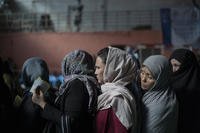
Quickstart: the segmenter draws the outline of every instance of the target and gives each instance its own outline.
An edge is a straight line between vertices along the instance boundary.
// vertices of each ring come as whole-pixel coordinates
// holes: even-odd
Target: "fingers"
[[[43,102],[44,96],[42,91],[38,89],[37,91],[37,89],[33,91],[32,100],[34,103],[39,104],[42,100]]]

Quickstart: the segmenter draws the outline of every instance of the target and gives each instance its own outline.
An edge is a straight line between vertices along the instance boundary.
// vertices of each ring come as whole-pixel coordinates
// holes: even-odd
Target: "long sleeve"
[[[44,109],[42,113],[42,116],[46,119],[51,121],[59,125],[60,128],[61,126],[61,120],[62,116],[67,116],[70,120],[71,130],[74,132],[81,132],[82,129],[87,129],[88,127],[89,118],[87,110],[88,108],[89,96],[87,92],[87,90],[84,85],[81,81],[77,79],[71,82],[68,87],[69,87],[66,91],[60,98],[59,103],[58,101],[58,106],[57,108],[48,104],[46,104]]]
[[[60,123],[61,120],[60,120],[62,113],[61,111],[54,107],[49,104],[46,104],[42,113],[42,117],[43,117],[48,120],[58,123]]]

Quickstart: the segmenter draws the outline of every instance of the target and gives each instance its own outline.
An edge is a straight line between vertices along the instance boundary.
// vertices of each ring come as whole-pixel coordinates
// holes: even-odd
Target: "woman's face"
[[[155,80],[152,74],[148,68],[144,66],[145,67],[142,67],[140,72],[141,82],[141,88],[146,91],[152,88],[155,83]]]
[[[178,60],[174,59],[172,59],[170,60],[173,70],[173,72],[175,72],[179,70],[181,65],[181,64]]]
[[[105,83],[103,81],[103,76],[105,65],[100,57],[98,57],[96,58],[95,69],[95,74],[99,83],[101,84]]]

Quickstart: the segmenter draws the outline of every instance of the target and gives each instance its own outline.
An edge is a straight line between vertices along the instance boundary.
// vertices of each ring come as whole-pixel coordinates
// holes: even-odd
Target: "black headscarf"
[[[170,57],[170,61],[171,59],[175,59],[178,60],[181,64],[180,69],[172,74],[172,86],[175,91],[180,91],[181,88],[181,91],[200,91],[200,67],[196,58],[195,54],[191,51],[187,49],[176,49],[172,54]]]

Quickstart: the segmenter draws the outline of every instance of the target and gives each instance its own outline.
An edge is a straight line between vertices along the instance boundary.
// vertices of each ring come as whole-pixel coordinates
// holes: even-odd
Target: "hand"
[[[38,89],[35,89],[33,92],[32,99],[33,103],[38,104],[41,108],[45,109],[44,108],[46,104],[45,99],[44,101],[44,96],[42,91]]]

